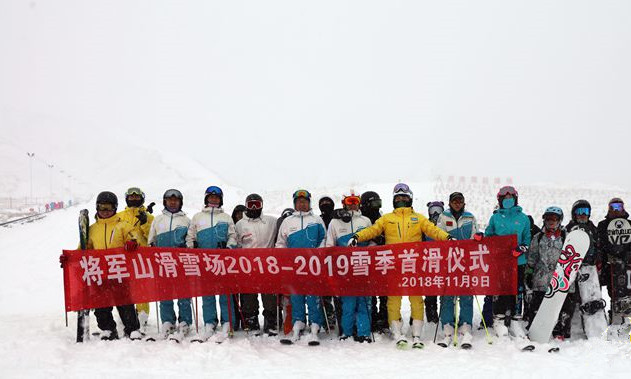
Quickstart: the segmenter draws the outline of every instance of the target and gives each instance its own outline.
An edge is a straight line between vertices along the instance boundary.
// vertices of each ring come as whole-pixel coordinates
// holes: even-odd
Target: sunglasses
[[[99,203],[101,204],[97,204],[96,208],[98,212],[103,211],[115,211],[116,209],[113,204],[105,203]]]
[[[612,210],[617,211],[623,211],[624,209],[624,204],[622,203],[611,203],[610,206]]]
[[[348,196],[343,199],[342,202],[345,205],[359,205],[361,201],[360,197],[356,196]]]
[[[263,206],[263,202],[260,200],[248,200],[246,203],[246,208],[250,210],[257,210],[262,209]]]
[[[584,215],[589,216],[590,214],[590,209],[588,208],[578,208],[575,210],[575,214],[581,216],[579,215]]]

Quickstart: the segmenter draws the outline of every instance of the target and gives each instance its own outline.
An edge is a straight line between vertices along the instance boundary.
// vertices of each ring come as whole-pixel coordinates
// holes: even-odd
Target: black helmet
[[[99,193],[96,200],[96,204],[112,204],[116,209],[118,205],[118,200],[116,195],[112,192],[108,191],[104,191],[100,193]]]
[[[370,207],[372,203],[374,205],[373,201],[377,200],[381,200],[380,196],[375,192],[373,191],[368,191],[363,193],[360,197],[360,207],[363,208]],[[379,206],[375,208],[380,208],[381,206],[380,207],[381,202],[378,202]]]
[[[575,201],[572,206],[571,211],[571,216],[572,220],[576,221],[576,210],[580,208],[585,208],[589,209],[589,213],[591,213],[591,204],[586,200],[582,199]]]
[[[259,194],[253,193],[246,197],[246,207],[247,209],[247,205],[248,201],[258,201],[263,202],[263,201],[262,197]]]
[[[166,209],[166,200],[169,198],[175,197],[179,199],[180,201],[180,206],[178,210],[178,211],[182,209],[183,203],[183,196],[181,192],[179,190],[175,189],[170,189],[166,191],[165,192],[163,196],[163,205]]]

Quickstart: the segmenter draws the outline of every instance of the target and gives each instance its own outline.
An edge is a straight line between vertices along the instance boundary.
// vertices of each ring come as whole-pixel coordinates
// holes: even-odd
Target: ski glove
[[[448,242],[449,241],[456,240],[456,238],[450,235],[447,237]]]
[[[62,254],[59,257],[60,267],[63,268],[65,267],[63,266],[67,263],[68,257],[66,255]]]
[[[131,252],[136,251],[139,245],[138,245],[137,241],[133,240],[126,241],[124,247],[125,251]]]
[[[533,288],[533,284],[534,268],[530,266],[525,267],[524,276],[524,284],[525,284],[527,288],[531,289]]]
[[[385,245],[385,237],[382,235],[380,235],[372,239],[373,243],[375,243],[377,245]]]
[[[140,225],[143,225],[147,223],[148,219],[147,213],[143,211],[142,211],[135,217],[140,221]]]
[[[528,247],[524,245],[518,245],[513,251],[513,255],[514,257],[518,257],[528,252]]]
[[[354,247],[357,246],[358,242],[358,238],[357,235],[353,235],[348,242],[347,245],[348,246]]]
[[[484,233],[480,232],[476,233],[475,233],[473,237],[474,240],[479,242],[480,241],[483,239],[484,235]]]
[[[151,202],[147,207],[147,212],[151,214],[153,214],[153,207],[155,206],[155,202]]]

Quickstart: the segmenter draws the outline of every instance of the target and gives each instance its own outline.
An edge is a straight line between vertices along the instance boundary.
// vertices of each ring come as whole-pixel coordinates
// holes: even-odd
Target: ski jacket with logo
[[[151,230],[151,224],[153,221],[153,215],[148,212],[144,205],[136,208],[134,207],[126,207],[124,211],[117,212],[117,216],[121,218],[121,220],[126,221],[133,227],[138,238],[136,241],[141,246],[146,246],[148,245],[147,241],[149,237],[149,230]],[[147,214],[147,222],[140,226],[140,220],[136,219],[141,210]]]
[[[528,265],[534,269],[533,276],[533,291],[545,292],[547,289],[557,265],[560,256],[562,251],[565,237],[565,232],[559,230],[555,233],[546,233],[544,229],[533,237],[530,246],[528,256]],[[575,283],[572,283],[569,293],[575,293]]]
[[[417,213],[410,207],[401,207],[381,217],[371,226],[356,233],[359,242],[368,241],[378,236],[383,233],[385,237],[385,243],[390,244],[421,241],[424,234],[435,240],[447,240],[449,235],[444,231],[437,227],[423,215]]]
[[[326,229],[324,223],[320,217],[314,215],[312,210],[306,212],[296,211],[282,222],[278,232],[278,236],[275,247],[280,248],[315,248],[324,246],[326,235]]]
[[[236,225],[237,247],[244,248],[269,248],[274,247],[274,241],[276,237],[277,230],[276,223],[277,219],[275,217],[267,215],[262,215],[259,217],[254,219],[244,216]]]
[[[350,239],[355,233],[372,225],[371,220],[361,214],[361,211],[350,211],[352,216],[350,222],[345,222],[340,219],[332,219],[328,227],[325,247],[339,246],[347,246]],[[369,245],[369,241],[358,243],[358,245],[363,246]]]
[[[138,240],[135,229],[129,223],[122,220],[116,215],[106,219],[97,218],[96,222],[89,226],[89,235],[87,243],[87,249],[92,249],[97,250],[123,247],[125,243],[130,240]]]
[[[526,215],[522,212],[522,208],[519,206],[515,206],[509,209],[499,209],[494,212],[490,219],[487,227],[485,231],[485,236],[494,236],[517,235],[518,245],[529,246],[531,242],[530,221]],[[522,265],[526,264],[527,260],[526,254],[522,254],[518,259],[518,265]]]
[[[202,211],[194,215],[191,221],[186,238],[186,243],[187,247],[191,248],[195,247],[196,242],[198,248],[206,248],[210,249],[221,248],[232,248],[236,247],[236,238],[235,227],[231,216],[224,213],[223,208],[205,207]]]
[[[453,215],[449,209],[439,215],[437,223],[437,227],[447,232],[449,235],[458,240],[463,240],[472,239],[473,237],[478,231],[477,221],[471,212],[465,211],[462,214],[457,220]]]
[[[626,263],[631,262],[631,224],[628,219],[629,215],[625,212],[623,217],[612,217],[608,215],[605,219],[600,222],[597,227],[599,248],[603,259],[608,261],[617,260]]]
[[[190,220],[183,211],[172,213],[165,209],[164,208],[161,215],[158,215],[154,220],[151,226],[148,239],[148,243],[160,247],[177,247],[181,248],[186,247],[186,238],[190,223]]]

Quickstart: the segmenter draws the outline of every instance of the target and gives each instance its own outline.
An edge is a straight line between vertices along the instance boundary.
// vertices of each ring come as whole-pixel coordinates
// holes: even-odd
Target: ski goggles
[[[98,212],[105,211],[115,211],[116,209],[114,205],[109,203],[100,203],[96,205],[96,208]]]
[[[345,205],[359,205],[361,201],[360,197],[358,196],[348,196],[343,198],[342,203]]]
[[[433,215],[440,214],[444,211],[444,208],[440,206],[433,206],[429,208],[428,207],[428,211],[429,215]]]
[[[369,201],[368,200],[367,204],[369,208],[378,209],[382,207],[382,200],[380,199],[373,199]]]
[[[624,204],[619,202],[617,202],[609,204],[610,208],[614,211],[619,211],[619,212],[624,210]]]
[[[498,197],[502,197],[508,194],[509,194],[516,197],[518,194],[515,188],[511,186],[503,186],[498,192]]]
[[[215,186],[211,186],[207,188],[205,192],[206,195],[214,195],[223,196],[223,192],[220,187]]]
[[[406,195],[411,196],[412,192],[407,184],[403,183],[399,183],[394,187],[393,191],[393,195]]]
[[[301,197],[306,199],[309,200],[311,199],[311,194],[306,190],[301,190],[294,191],[293,198],[295,200]]]
[[[140,188],[136,187],[131,187],[126,191],[125,196],[128,197],[133,195],[137,195],[143,197],[144,199],[144,193]]]
[[[163,197],[163,199],[176,198],[180,200],[184,199],[182,193],[178,190],[174,189],[171,189],[166,191]]]
[[[574,213],[579,216],[582,215],[590,216],[590,208],[586,208],[586,207],[584,208],[579,208],[575,209]]]
[[[254,200],[248,200],[246,203],[246,208],[249,210],[257,210],[262,209],[263,205],[263,202],[260,200],[252,199]]]

